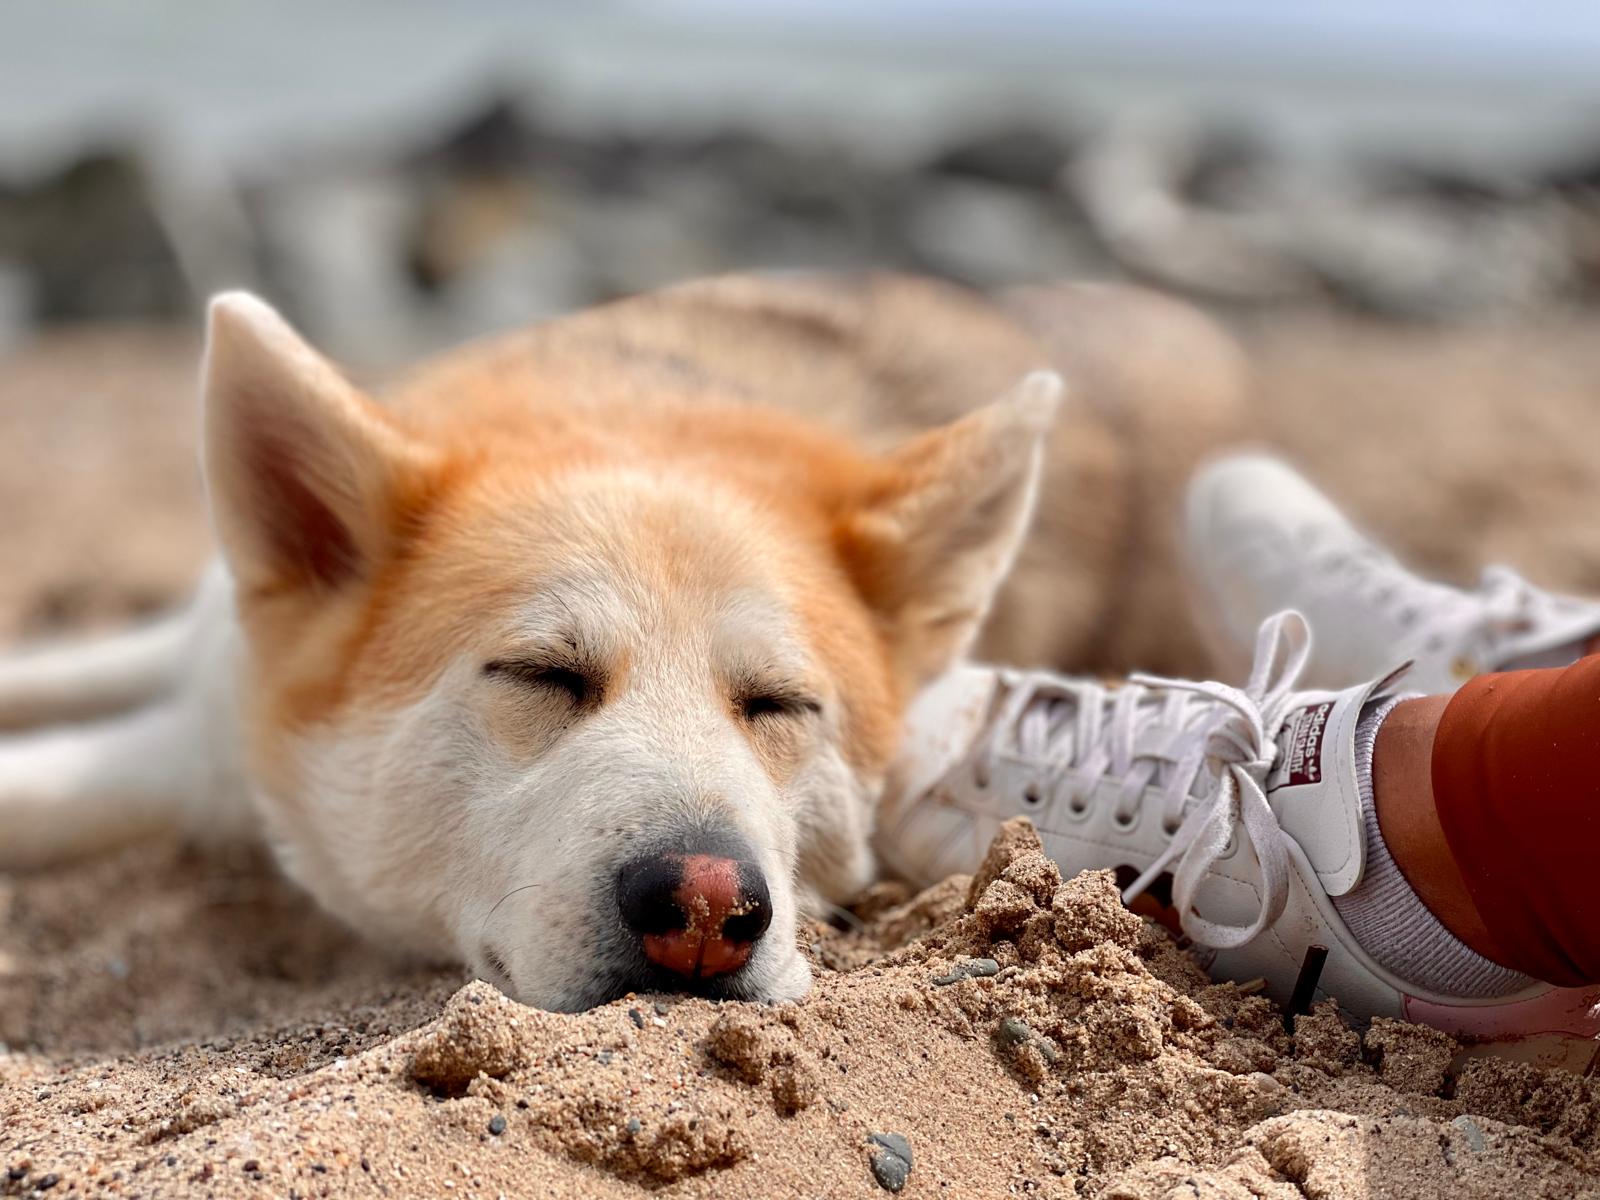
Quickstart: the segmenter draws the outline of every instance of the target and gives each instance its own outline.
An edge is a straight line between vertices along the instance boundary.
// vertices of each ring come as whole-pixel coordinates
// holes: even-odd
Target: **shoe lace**
[[[1314,554],[1310,576],[1322,579],[1323,587],[1341,597],[1356,588],[1405,633],[1410,646],[1427,654],[1449,648],[1483,662],[1493,662],[1504,639],[1533,625],[1549,597],[1508,566],[1490,565],[1483,569],[1477,589],[1469,591],[1418,579],[1386,552],[1375,546],[1354,547],[1338,546]],[[1426,597],[1418,602],[1419,589]]]
[[[1076,814],[1085,811],[1087,802],[1071,794],[1077,779],[1117,780],[1114,819],[1123,826],[1132,824],[1151,787],[1158,787],[1169,845],[1123,893],[1125,903],[1139,895],[1173,864],[1173,899],[1185,931],[1196,941],[1222,950],[1246,944],[1278,919],[1288,899],[1289,862],[1283,836],[1265,795],[1264,782],[1277,754],[1275,735],[1292,708],[1294,684],[1310,656],[1310,630],[1300,613],[1288,610],[1267,619],[1259,628],[1252,671],[1244,688],[1136,674],[1120,687],[1015,671],[1002,674],[1004,693],[985,736],[978,739],[968,762],[980,787],[985,787],[1001,762],[1024,765],[1030,775],[1023,792],[1032,803],[1064,799]],[[1197,888],[1231,844],[1235,827],[1242,827],[1261,869],[1261,907],[1249,925],[1232,925],[1202,918],[1192,904]]]
[[[1512,569],[1503,565],[1493,564],[1483,568],[1477,590],[1469,595],[1474,611],[1466,611],[1452,621],[1449,614],[1441,614],[1437,622],[1430,622],[1426,633],[1432,644],[1451,644],[1442,639],[1453,638],[1457,645],[1471,648],[1480,661],[1492,664],[1500,657],[1500,649],[1504,640],[1537,624],[1550,602],[1549,595],[1533,585]]]

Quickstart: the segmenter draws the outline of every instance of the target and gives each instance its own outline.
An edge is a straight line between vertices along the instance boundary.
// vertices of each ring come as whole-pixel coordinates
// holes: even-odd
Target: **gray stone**
[[[913,1153],[908,1139],[897,1133],[872,1133],[868,1138],[877,1148],[872,1151],[869,1162],[874,1176],[881,1187],[893,1193],[901,1191],[906,1183],[913,1165]]]
[[[913,1152],[909,1141],[904,1135],[897,1133],[874,1133],[868,1136],[870,1141],[902,1158],[909,1168],[913,1161]]]
[[[1029,1026],[1020,1018],[1013,1016],[1002,1019],[999,1027],[998,1036],[1003,1044],[1014,1046],[1023,1044],[1031,1038],[1032,1032]]]
[[[1474,1153],[1482,1153],[1486,1147],[1486,1141],[1483,1130],[1468,1115],[1459,1115],[1453,1119],[1452,1123],[1464,1136],[1469,1146]]]
[[[953,965],[948,973],[933,977],[932,981],[935,986],[947,986],[969,978],[994,977],[1000,973],[999,964],[992,958],[973,958],[960,961]]]

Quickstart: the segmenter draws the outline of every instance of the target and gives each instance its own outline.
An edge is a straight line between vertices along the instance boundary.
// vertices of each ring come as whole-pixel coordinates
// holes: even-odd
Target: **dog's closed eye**
[[[557,662],[517,659],[490,660],[483,669],[485,675],[505,677],[518,684],[543,690],[567,699],[574,707],[589,708],[598,705],[603,697],[603,685],[598,673],[578,666]]]
[[[739,711],[745,720],[752,722],[764,719],[804,717],[821,713],[821,703],[802,693],[780,690],[744,694],[736,700]]]

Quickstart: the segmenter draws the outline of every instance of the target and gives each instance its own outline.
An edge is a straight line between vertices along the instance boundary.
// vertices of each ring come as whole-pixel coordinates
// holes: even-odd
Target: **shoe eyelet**
[[[1125,833],[1133,830],[1139,822],[1139,813],[1136,809],[1133,814],[1125,818],[1121,814],[1113,813],[1112,824],[1117,830]]]
[[[1164,818],[1161,824],[1162,833],[1169,838],[1174,837],[1181,827],[1181,821],[1174,821],[1170,819]]]
[[[1075,793],[1067,797],[1067,802],[1065,807],[1067,815],[1072,819],[1082,821],[1090,815],[1090,805]]]
[[[1031,808],[1037,808],[1043,804],[1043,798],[1036,783],[1030,783],[1023,790],[1022,798],[1025,806]]]
[[[988,791],[990,784],[990,778],[987,772],[979,768],[975,767],[973,771],[973,783],[974,787],[981,791]]]

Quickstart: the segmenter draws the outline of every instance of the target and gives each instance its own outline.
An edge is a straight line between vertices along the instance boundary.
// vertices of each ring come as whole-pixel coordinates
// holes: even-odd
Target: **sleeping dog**
[[[0,867],[34,867],[164,830],[267,840],[287,873],[337,917],[399,952],[459,960],[521,1001],[578,1010],[632,990],[675,989],[734,998],[793,999],[810,981],[796,938],[801,917],[848,898],[871,879],[874,809],[895,761],[901,715],[916,691],[967,653],[999,594],[1001,615],[985,648],[1016,660],[1088,662],[1125,635],[1120,607],[1160,601],[1164,491],[1224,423],[1237,389],[1231,346],[1189,310],[1127,289],[1043,289],[998,303],[939,284],[877,275],[861,279],[734,277],[681,286],[462,348],[420,368],[374,398],[351,383],[259,298],[235,292],[212,301],[203,374],[204,474],[220,555],[185,614],[106,641],[37,651],[0,663],[0,724],[23,730],[0,739]],[[1038,533],[1026,539],[1046,462],[1052,470]],[[1076,393],[1052,436],[1061,375]],[[1143,445],[1159,419],[1160,449]],[[1140,649],[1163,666],[1160,642]]]

